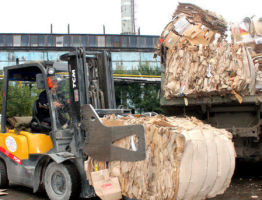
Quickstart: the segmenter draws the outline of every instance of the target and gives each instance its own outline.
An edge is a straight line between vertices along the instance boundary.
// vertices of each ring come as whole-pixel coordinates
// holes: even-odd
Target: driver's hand
[[[61,108],[62,106],[62,104],[56,101],[54,101],[53,104],[55,108]]]
[[[38,103],[39,107],[40,108],[49,109],[49,108],[48,104],[44,104]]]

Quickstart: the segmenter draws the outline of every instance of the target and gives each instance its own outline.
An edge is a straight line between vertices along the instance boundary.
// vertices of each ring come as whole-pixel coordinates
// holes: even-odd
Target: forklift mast
[[[103,161],[121,160],[132,161],[143,160],[145,157],[145,148],[144,129],[142,125],[136,125],[113,127],[108,127],[104,126],[98,115],[99,113],[106,114],[124,114],[126,110],[122,110],[115,109],[115,97],[114,86],[110,56],[107,52],[87,52],[80,48],[75,51],[61,56],[60,59],[68,62],[68,67],[70,83],[70,111],[75,134],[74,143],[71,147],[71,149],[75,149],[75,154],[80,154],[78,147],[87,155],[91,156],[95,159]],[[113,143],[118,140],[135,134],[138,138],[138,151],[134,152],[129,150],[114,146]]]
[[[84,104],[92,104],[95,109],[115,109],[116,106],[115,101],[115,95],[113,78],[112,71],[110,54],[106,51],[100,52],[87,52],[80,48],[75,51],[61,56],[60,59],[68,62],[68,66],[70,81],[71,103],[72,107],[75,112],[75,116],[80,116],[80,107]]]

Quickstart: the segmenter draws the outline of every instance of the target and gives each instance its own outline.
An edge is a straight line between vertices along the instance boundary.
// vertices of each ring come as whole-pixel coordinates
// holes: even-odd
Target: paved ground
[[[28,189],[28,188],[12,186],[11,188],[8,188],[8,192],[7,190],[8,195],[0,197],[0,200],[48,200],[48,198],[44,195],[36,195],[32,194],[32,190]]]
[[[212,200],[262,200],[262,163],[255,164],[249,163],[239,163],[232,181],[231,185],[228,189],[224,194],[211,199]],[[0,200],[48,200],[47,196],[44,194],[33,194],[31,190],[27,188],[21,187],[13,186],[7,190],[8,195],[4,196],[0,196]]]
[[[262,200],[262,163],[237,163],[237,168],[236,168],[234,176],[230,186],[224,194],[212,199],[213,200]]]
[[[7,193],[9,194],[5,196],[0,196],[0,200],[48,200],[48,196],[47,198],[46,194],[33,194],[32,190],[24,187],[16,186],[12,186],[10,189],[9,187]],[[93,198],[89,200],[100,200],[97,198]]]

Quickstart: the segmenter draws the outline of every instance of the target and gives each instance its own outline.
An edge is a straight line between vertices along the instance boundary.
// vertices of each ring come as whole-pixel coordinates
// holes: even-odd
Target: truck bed
[[[162,96],[160,100],[160,105],[163,106],[194,106],[207,104],[211,105],[228,104],[236,104],[241,105],[237,99],[234,95],[229,95],[231,96],[220,96],[200,97],[195,98],[189,97],[179,97],[170,99],[166,99],[166,98]],[[261,104],[262,100],[262,94],[260,94],[258,95],[246,96],[242,97],[242,104]]]

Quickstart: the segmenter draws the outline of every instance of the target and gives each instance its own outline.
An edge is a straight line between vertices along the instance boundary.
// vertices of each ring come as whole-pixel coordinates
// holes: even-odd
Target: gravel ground
[[[224,194],[211,199],[212,200],[262,200],[262,163],[238,163],[237,166],[234,177],[233,176],[232,182],[230,186]],[[0,200],[48,200],[47,196],[44,194],[33,194],[31,189],[16,186],[12,186],[12,187],[8,189],[8,195],[4,196],[0,196]],[[94,200],[96,199],[91,199]]]

